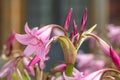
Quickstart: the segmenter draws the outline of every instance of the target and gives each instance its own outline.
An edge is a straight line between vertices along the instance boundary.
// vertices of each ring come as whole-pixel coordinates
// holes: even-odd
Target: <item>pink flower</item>
[[[36,27],[31,30],[29,28],[26,22],[25,28],[25,32],[28,34],[24,34],[22,35],[20,34],[16,34],[16,39],[21,43],[25,45],[28,45],[24,51],[25,56],[29,56],[34,53],[36,53],[37,56],[38,54],[38,56],[47,54],[47,53],[49,49],[45,50],[47,49],[45,48],[47,43],[49,40],[51,31],[51,27],[47,26],[44,27],[38,30],[38,27]]]
[[[65,71],[66,67],[66,64],[64,63],[59,65],[58,65],[51,69],[51,72],[54,72]]]
[[[16,59],[13,59],[9,61],[5,64],[3,66],[0,71],[0,77],[2,77],[2,78],[6,76],[7,78],[7,80],[12,80],[12,75],[15,70],[16,66],[16,63],[18,58],[14,58]]]
[[[77,59],[76,57],[77,61],[76,61],[78,65],[77,66],[77,67],[80,71],[84,73],[84,75],[87,75],[93,72],[104,68],[105,62],[104,61],[99,59],[95,59],[95,55],[88,53],[90,54],[86,54],[81,51],[79,51],[77,55]],[[94,66],[94,67],[93,68],[93,66]]]
[[[117,52],[111,47],[110,48],[110,55],[115,65],[120,69],[120,58]]]
[[[39,27],[32,28],[34,29],[29,29],[28,25],[26,22],[25,29],[26,34],[21,35],[23,34],[17,34],[15,35],[17,40],[24,45],[28,45],[27,46],[24,51],[24,55],[27,57],[33,54],[33,53],[38,56],[40,60],[40,64],[41,66],[44,65],[44,61],[49,59],[46,57],[49,51],[50,47],[50,46],[46,44],[49,43],[50,36],[52,29],[55,25],[48,25],[43,27],[39,29],[37,28]],[[43,68],[42,66],[41,68]]]

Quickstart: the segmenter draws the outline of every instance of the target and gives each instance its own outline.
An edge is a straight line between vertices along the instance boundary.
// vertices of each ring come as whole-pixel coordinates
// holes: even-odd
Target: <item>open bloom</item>
[[[25,29],[26,34],[16,34],[16,39],[21,43],[24,45],[28,45],[27,46],[24,51],[24,55],[27,57],[34,53],[34,54],[38,56],[37,58],[39,58],[41,68],[43,68],[44,64],[44,61],[49,59],[45,56],[48,54],[50,48],[49,44],[48,46],[46,46],[49,41],[50,36],[52,28],[53,28],[53,25],[48,25],[43,27],[39,29],[38,28],[38,27],[33,28],[32,30],[29,28],[27,23],[26,22]]]
[[[27,57],[34,53],[39,56],[42,55],[48,54],[46,53],[50,50],[45,48],[47,43],[49,40],[51,31],[51,27],[47,26],[44,27],[38,30],[38,27],[33,28],[32,31],[28,26],[26,22],[25,29],[26,34],[16,34],[16,39],[21,43],[25,45],[28,45],[24,51],[25,56],[27,56]]]

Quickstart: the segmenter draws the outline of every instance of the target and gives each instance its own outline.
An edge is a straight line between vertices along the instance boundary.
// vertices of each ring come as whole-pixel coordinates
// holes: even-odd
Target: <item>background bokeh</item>
[[[88,17],[87,28],[94,25],[95,24],[99,24],[97,25],[97,29],[99,32],[101,37],[104,38],[104,32],[105,34],[104,28],[105,28],[107,24],[111,24],[120,25],[120,0],[0,0],[0,51],[2,51],[2,46],[5,42],[7,38],[12,31],[14,31],[18,33],[24,33],[24,25],[27,21],[30,27],[30,28],[38,26],[39,27],[41,27],[48,24],[57,24],[63,26],[64,24],[65,17],[67,13],[70,8],[73,8],[73,14],[72,19],[75,19],[79,29],[80,25],[80,23],[83,12],[85,8],[88,8]],[[59,46],[59,42],[58,44],[57,42],[53,44],[50,53],[51,61],[47,63],[47,67],[48,66],[54,61],[58,59],[63,59],[62,54],[59,54],[63,52]],[[14,46],[15,49],[23,49],[23,47],[21,47],[21,45],[16,42]],[[82,49],[87,52],[89,49],[88,45],[87,47],[87,41],[86,44],[83,45],[81,49]],[[72,29],[70,26],[70,30]],[[72,25],[73,24],[69,25],[72,26]]]

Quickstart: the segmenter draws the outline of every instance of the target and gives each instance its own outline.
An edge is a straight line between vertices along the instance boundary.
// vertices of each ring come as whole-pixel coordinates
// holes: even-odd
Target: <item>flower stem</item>
[[[43,70],[39,70],[38,66],[36,70],[37,70],[37,80],[43,80]]]
[[[41,69],[40,74],[40,80],[43,80],[43,71]]]
[[[65,74],[68,76],[72,76],[72,75],[74,64],[67,64]]]

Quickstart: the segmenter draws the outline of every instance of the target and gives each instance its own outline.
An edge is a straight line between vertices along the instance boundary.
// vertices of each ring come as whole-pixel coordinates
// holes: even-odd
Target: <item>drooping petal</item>
[[[111,47],[110,48],[110,55],[115,65],[120,69],[120,58],[117,52]]]
[[[70,22],[72,14],[73,9],[71,8],[67,14],[65,21],[64,28],[67,32],[68,30],[68,29]]]
[[[91,36],[94,38],[95,38],[95,39],[98,43],[98,45],[103,52],[108,56],[110,56],[110,49],[109,51],[110,47],[106,42],[96,35],[91,33],[90,33],[86,35]]]

